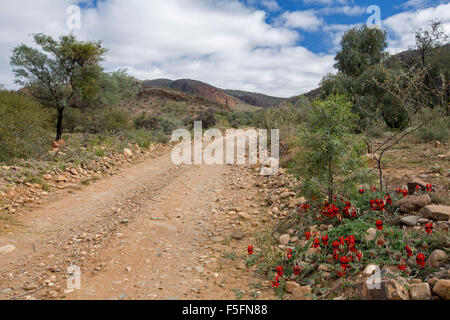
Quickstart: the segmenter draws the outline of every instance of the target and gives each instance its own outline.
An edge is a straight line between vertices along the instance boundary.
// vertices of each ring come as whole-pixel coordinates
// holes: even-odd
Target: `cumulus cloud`
[[[282,23],[287,27],[292,28],[296,28],[311,31],[315,31],[319,29],[324,23],[323,19],[318,17],[314,10],[307,10],[303,11],[295,11],[291,12],[287,11],[282,14],[279,18],[278,21]]]
[[[382,26],[388,31],[388,45],[389,43],[388,51],[392,53],[397,53],[401,51],[406,50],[414,46],[415,42],[414,35],[414,29],[421,27],[426,27],[430,21],[437,20],[441,21],[446,32],[450,34],[450,3],[446,4],[442,4],[435,7],[403,12],[390,17],[383,21]]]

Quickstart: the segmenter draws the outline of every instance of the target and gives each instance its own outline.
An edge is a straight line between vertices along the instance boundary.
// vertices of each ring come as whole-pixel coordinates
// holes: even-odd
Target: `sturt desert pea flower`
[[[335,250],[339,251],[340,249],[340,242],[336,240],[334,241],[333,241],[332,245],[334,250]]]
[[[427,234],[431,234],[433,231],[433,226],[432,222],[428,223],[426,225],[426,232]]]
[[[417,258],[416,256],[416,261],[417,265],[418,265],[422,268],[424,268],[425,264],[425,255],[422,253],[418,253]]]
[[[382,247],[385,241],[383,238],[379,238],[377,242],[377,245],[381,247],[381,245]]]
[[[277,274],[274,279],[273,281],[272,279],[272,287],[277,287],[278,289],[279,285],[279,278],[278,274]]]
[[[426,190],[429,192],[433,191],[432,190],[432,184],[427,184],[426,186]]]
[[[292,250],[293,249],[289,248],[286,250],[287,256],[287,258],[290,259],[292,258]]]
[[[337,261],[339,260],[339,254],[337,250],[334,250],[333,254],[333,258]]]
[[[359,193],[362,194],[366,191],[363,189],[359,189]]]
[[[356,254],[358,258],[358,261],[360,261],[362,257],[362,252],[357,251]]]
[[[398,266],[397,265],[398,269],[401,269],[399,270],[404,271],[406,270],[406,266],[403,258],[401,262]]]
[[[348,259],[346,256],[342,256],[340,259],[340,261],[342,269],[346,270],[347,269],[349,260]]]
[[[377,187],[373,186],[370,188],[372,192],[376,192],[376,188]]]
[[[293,265],[293,271],[295,275],[298,275],[300,272],[300,268],[298,264],[297,263],[294,267]]]
[[[251,255],[253,254],[253,247],[254,246],[250,245],[248,247],[248,254]]]
[[[389,193],[388,192],[385,196],[386,205],[387,204],[392,205],[392,200]]]
[[[312,246],[313,247],[315,248],[320,247],[320,241],[317,237],[316,239],[315,237],[314,242]]]
[[[311,233],[309,232],[305,232],[306,241],[307,239],[308,241],[311,237]]]
[[[327,246],[328,244],[328,239],[329,241],[328,236],[326,233],[323,237],[322,235],[322,241],[324,246]]]
[[[407,244],[405,248],[405,249],[407,252],[407,256],[413,256],[413,254],[411,249]]]
[[[377,220],[376,223],[376,228],[379,230],[383,230],[383,221],[381,220]]]
[[[347,246],[349,250],[353,251],[353,250],[355,247],[355,237],[352,235],[349,236],[345,239],[347,243]]]
[[[282,276],[283,274],[283,267],[284,266],[280,265],[276,267],[276,272],[278,276]]]
[[[346,273],[344,269],[343,271],[338,271],[337,273],[338,277],[342,277],[345,276]]]

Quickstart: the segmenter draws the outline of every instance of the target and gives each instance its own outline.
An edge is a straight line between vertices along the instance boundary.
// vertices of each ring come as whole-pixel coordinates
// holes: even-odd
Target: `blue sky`
[[[0,27],[3,31],[0,35],[0,81],[8,88],[16,88],[9,61],[12,49],[20,43],[32,44],[31,33],[42,32],[56,37],[70,32],[68,21],[73,18],[70,7],[77,4],[80,9],[79,28],[72,30],[80,40],[102,40],[104,46],[109,48],[103,67],[108,71],[126,68],[129,73],[140,79],[168,78],[172,79],[189,78],[206,82],[221,88],[248,90],[283,97],[297,95],[316,88],[324,75],[334,71],[334,57],[339,47],[340,40],[345,31],[365,23],[370,15],[366,9],[371,5],[379,5],[381,16],[381,26],[388,34],[388,52],[394,53],[414,47],[413,29],[424,27],[433,19],[442,20],[446,31],[450,34],[450,0],[405,0],[401,1],[373,0],[16,0],[12,2],[1,1],[0,6]]]

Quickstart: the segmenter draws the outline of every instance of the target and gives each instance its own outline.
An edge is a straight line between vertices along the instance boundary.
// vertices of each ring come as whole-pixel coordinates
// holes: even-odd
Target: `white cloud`
[[[273,0],[261,0],[261,5],[267,9],[267,10],[272,11],[279,11],[281,8],[278,3],[277,1]]]
[[[303,0],[303,3],[313,5],[325,5],[342,4],[346,4],[350,2],[354,3],[353,2],[353,0],[350,1],[346,0]]]
[[[426,27],[430,21],[437,19],[441,21],[446,32],[450,35],[450,3],[448,4],[442,4],[433,8],[428,8],[412,11],[403,12],[390,17],[383,21],[382,26],[388,31],[388,51],[392,53],[397,53],[401,51],[406,50],[414,46],[415,42],[413,30],[417,28],[422,27]]]
[[[342,14],[350,16],[355,16],[360,15],[364,13],[366,13],[367,8],[365,7],[357,6],[359,5],[352,6],[344,5],[346,6],[329,7],[325,7],[318,10],[318,12],[325,15]]]
[[[295,11],[291,12],[287,11],[282,14],[279,18],[278,21],[284,24],[284,26],[291,28],[296,28],[311,31],[317,31],[324,23],[323,19],[318,17],[314,10],[306,10],[304,11]]]
[[[333,56],[315,54],[297,44],[300,35],[296,31],[284,26],[267,24],[265,12],[247,7],[238,1],[230,0],[173,0],[131,1],[110,0],[98,2],[98,8],[83,9],[81,29],[75,34],[83,40],[103,40],[104,46],[109,48],[104,65],[107,70],[112,70],[122,67],[128,68],[131,73],[141,79],[164,77],[175,79],[180,78],[191,78],[207,82],[219,87],[249,90],[286,97],[305,92],[316,87],[324,74],[333,70]],[[41,2],[21,0],[13,3],[0,4],[0,29],[8,31],[0,33],[0,81],[11,87],[13,77],[9,63],[10,50],[21,42],[31,44],[30,34],[34,32],[42,32],[55,36],[69,32],[65,25],[67,16],[66,7],[73,2],[66,0]]]

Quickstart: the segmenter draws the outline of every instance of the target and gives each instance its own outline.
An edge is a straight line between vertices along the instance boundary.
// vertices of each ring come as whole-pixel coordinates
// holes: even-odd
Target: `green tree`
[[[438,20],[434,21],[431,21],[426,28],[418,28],[415,32],[415,39],[416,47],[420,55],[422,67],[426,67],[426,61],[427,57],[433,49],[445,43],[448,37],[441,22]]]
[[[333,203],[333,196],[338,188],[344,190],[353,186],[356,181],[363,177],[363,170],[365,162],[362,157],[364,153],[364,143],[353,134],[358,116],[351,112],[352,102],[344,95],[333,95],[324,100],[316,100],[313,104],[313,108],[309,115],[308,126],[301,129],[299,138],[300,150],[296,158],[299,175],[304,182],[303,189],[307,195],[318,195],[322,189],[326,188],[329,202]]]
[[[358,77],[367,69],[371,66],[378,64],[386,57],[384,50],[387,46],[386,39],[386,32],[375,28],[371,29],[365,25],[360,28],[355,27],[345,33],[341,40],[341,51],[339,51],[335,57],[336,62],[335,67],[341,72],[352,77]]]
[[[109,106],[107,107],[115,106],[130,100],[134,99],[137,95],[141,87],[139,81],[135,78],[129,75],[128,74],[126,69],[120,69],[110,73],[102,73],[100,82],[99,103],[100,106]]]
[[[102,71],[100,63],[106,50],[101,47],[101,42],[85,42],[77,41],[73,35],[60,36],[59,41],[40,33],[33,35],[34,41],[40,48],[36,49],[23,44],[16,47],[10,60],[17,83],[27,87],[35,98],[45,106],[57,108],[56,140],[61,139],[63,130],[63,116],[65,108],[80,108],[92,106],[97,101]]]

